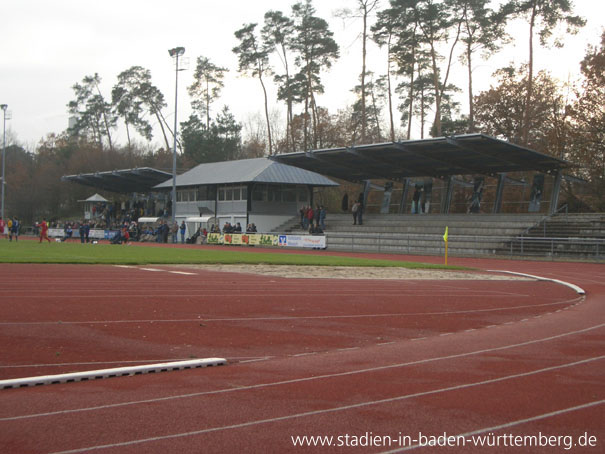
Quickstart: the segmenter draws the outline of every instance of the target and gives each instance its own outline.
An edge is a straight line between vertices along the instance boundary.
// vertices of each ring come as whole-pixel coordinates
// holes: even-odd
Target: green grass
[[[263,264],[333,266],[401,267],[419,269],[462,269],[457,267],[392,260],[381,260],[327,255],[319,251],[315,254],[277,253],[270,250],[250,251],[234,245],[233,250],[205,249],[197,247],[184,248],[174,247],[156,247],[149,245],[138,245],[82,244],[73,242],[65,243],[52,242],[39,244],[38,241],[24,240],[17,242],[0,239],[0,263],[42,263],[65,264],[109,264],[132,265],[157,264]]]

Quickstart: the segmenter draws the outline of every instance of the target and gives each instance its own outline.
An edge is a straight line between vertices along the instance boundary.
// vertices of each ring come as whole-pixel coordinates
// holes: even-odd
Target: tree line
[[[577,163],[574,173],[587,182],[589,195],[576,202],[586,209],[605,209],[604,111],[605,33],[599,43],[588,48],[581,64],[581,80],[565,84],[534,68],[535,46],[561,46],[567,34],[576,33],[586,22],[574,13],[572,0],[351,0],[351,9],[337,12],[343,19],[358,19],[361,46],[359,83],[350,89],[355,96],[353,104],[332,112],[319,104],[327,71],[338,62],[341,51],[327,20],[318,16],[311,0],[294,2],[289,12],[266,11],[263,23],[247,23],[233,33],[237,44],[232,50],[237,59],[237,72],[256,79],[263,96],[263,120],[250,118],[247,125],[238,121],[227,106],[217,109],[229,68],[220,67],[205,56],[197,57],[192,84],[187,87],[192,113],[180,126],[178,135],[179,167],[186,169],[198,163],[412,138],[415,129],[422,137],[481,132]],[[87,76],[73,86],[74,98],[66,105],[76,122],[59,135],[50,135],[32,154],[21,151],[33,168],[61,161],[75,173],[108,169],[117,160],[124,169],[126,161],[168,169],[170,142],[174,132],[162,114],[167,105],[163,93],[153,84],[150,71],[136,65],[119,74],[109,96],[101,92],[99,74]],[[495,70],[490,89],[475,94],[472,68],[510,45],[513,39],[507,34],[507,25],[513,20],[525,22],[528,38],[527,61]],[[468,110],[462,113],[460,99],[464,91],[451,82],[452,67],[458,61],[467,67],[466,93]],[[386,51],[383,68],[370,68],[366,61],[370,40]],[[112,137],[119,123],[126,129],[127,144],[118,146]],[[158,149],[152,144],[155,123],[159,126],[163,146]],[[283,104],[283,120],[271,108]],[[268,87],[276,88],[276,99],[270,99]],[[48,205],[61,210],[58,200]],[[100,161],[91,157],[97,154],[105,157]],[[135,140],[134,132],[145,142]]]

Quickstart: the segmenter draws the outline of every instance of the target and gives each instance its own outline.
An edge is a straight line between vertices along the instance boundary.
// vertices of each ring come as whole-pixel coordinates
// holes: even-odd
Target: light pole
[[[1,212],[0,217],[4,220],[5,209],[4,211],[5,191],[5,165],[6,143],[6,139],[5,135],[6,131],[6,126],[7,104],[2,104],[0,107],[3,112],[3,140],[2,163],[2,178],[1,201]]]
[[[173,175],[171,200],[172,202],[172,207],[171,214],[172,224],[176,223],[176,159],[177,137],[177,121],[178,89],[179,57],[183,55],[185,51],[185,47],[176,47],[168,51],[170,56],[175,59],[176,66],[175,77],[175,102],[174,125],[174,135],[173,158],[173,167],[172,171]]]

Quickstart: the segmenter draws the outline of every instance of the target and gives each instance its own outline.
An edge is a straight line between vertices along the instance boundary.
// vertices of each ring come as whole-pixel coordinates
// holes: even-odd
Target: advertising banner
[[[49,237],[62,237],[66,234],[65,233],[63,229],[53,228],[49,228],[47,233]]]
[[[105,237],[105,231],[103,230],[98,229],[94,229],[89,231],[89,239],[104,239]]]
[[[219,233],[209,233],[207,236],[207,244],[223,244],[223,235]]]
[[[282,247],[290,247],[313,248],[318,248],[322,249],[326,248],[326,237],[322,235],[315,236],[311,235],[279,235],[278,245]]]
[[[279,235],[252,233],[253,234],[231,234],[209,233],[207,236],[207,244],[220,245],[224,244],[227,245],[270,246],[277,246],[309,248],[326,248],[326,243],[325,236],[297,235]]]

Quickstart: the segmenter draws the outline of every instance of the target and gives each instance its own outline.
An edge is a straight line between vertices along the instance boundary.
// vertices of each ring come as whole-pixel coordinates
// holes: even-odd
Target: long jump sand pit
[[[507,280],[526,281],[532,279],[524,277],[479,271],[464,271],[413,269],[398,267],[364,267],[342,266],[303,266],[281,265],[219,265],[179,265],[179,268],[187,267],[200,270],[265,275],[287,278],[310,279],[347,279],[358,280],[362,279],[381,280]]]

